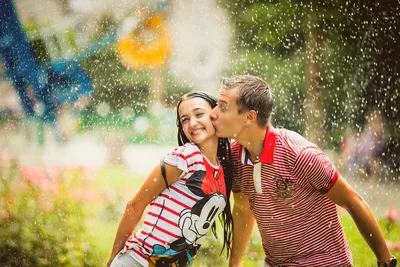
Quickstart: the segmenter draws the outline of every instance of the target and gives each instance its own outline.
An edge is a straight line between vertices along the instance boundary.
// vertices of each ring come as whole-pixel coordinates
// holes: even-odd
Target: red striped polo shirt
[[[352,266],[352,257],[338,215],[336,205],[324,194],[331,188],[338,178],[338,172],[332,163],[318,147],[295,132],[283,129],[274,129],[270,124],[264,142],[264,148],[260,159],[253,163],[247,155],[246,149],[236,142],[231,145],[235,168],[235,177],[233,185],[233,192],[241,192],[248,197],[251,209],[259,228],[265,254],[265,262],[272,266],[311,266]]]
[[[188,143],[175,149],[164,157],[164,162],[183,170],[179,180],[172,184],[150,203],[149,208],[144,218],[143,226],[127,240],[121,253],[129,252],[134,259],[144,266],[149,266],[149,260],[156,261],[166,259],[170,261],[181,261],[175,266],[181,266],[182,260],[178,253],[188,255],[188,262],[192,261],[195,253],[200,246],[216,218],[222,211],[226,204],[226,189],[222,165],[213,166],[203,155],[197,146],[192,143]],[[165,264],[158,262],[156,267]],[[176,247],[186,248],[178,251]]]

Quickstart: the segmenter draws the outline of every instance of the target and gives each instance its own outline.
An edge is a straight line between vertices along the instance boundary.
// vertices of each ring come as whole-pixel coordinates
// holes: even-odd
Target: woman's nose
[[[197,119],[195,117],[191,117],[189,123],[190,121],[190,125],[193,126],[197,125]]]

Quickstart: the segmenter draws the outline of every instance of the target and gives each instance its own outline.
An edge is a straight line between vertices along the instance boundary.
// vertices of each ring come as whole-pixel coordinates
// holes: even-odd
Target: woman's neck
[[[197,145],[199,148],[201,152],[212,165],[217,166],[218,164],[217,152],[218,148],[218,138],[213,138],[209,140],[207,140],[207,141]]]

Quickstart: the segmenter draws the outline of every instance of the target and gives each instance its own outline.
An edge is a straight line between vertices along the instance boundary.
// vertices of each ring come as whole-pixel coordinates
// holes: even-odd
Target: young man
[[[315,145],[296,133],[285,129],[275,129],[270,123],[273,102],[271,90],[263,79],[252,76],[235,76],[223,80],[218,99],[218,105],[213,110],[211,115],[218,137],[233,138],[237,141],[231,145],[235,169],[233,190],[234,200],[233,214],[234,220],[234,238],[229,266],[242,266],[241,261],[253,228],[255,218],[261,235],[265,256],[265,266],[331,266],[352,266],[352,257],[337,212],[336,204],[344,208],[350,213],[360,232],[378,259],[378,266],[395,266],[396,259],[390,254],[381,231],[368,205],[340,175],[326,155]]]

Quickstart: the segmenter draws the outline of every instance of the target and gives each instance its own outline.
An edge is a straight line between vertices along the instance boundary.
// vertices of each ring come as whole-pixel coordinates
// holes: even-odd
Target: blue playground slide
[[[70,60],[62,59],[57,59],[45,65],[41,65],[35,57],[26,35],[22,28],[14,5],[11,0],[0,0],[0,59],[4,64],[6,70],[5,75],[12,83],[21,101],[25,115],[32,117],[37,117],[54,126],[55,125],[57,109],[60,105],[67,104],[72,104],[78,100],[81,96],[90,96],[93,89],[92,82],[90,78],[84,70],[79,65],[78,59],[82,59],[82,57]],[[41,103],[43,107],[41,114],[35,114],[34,104],[38,102]],[[27,93],[30,86],[33,89],[34,95]]]

